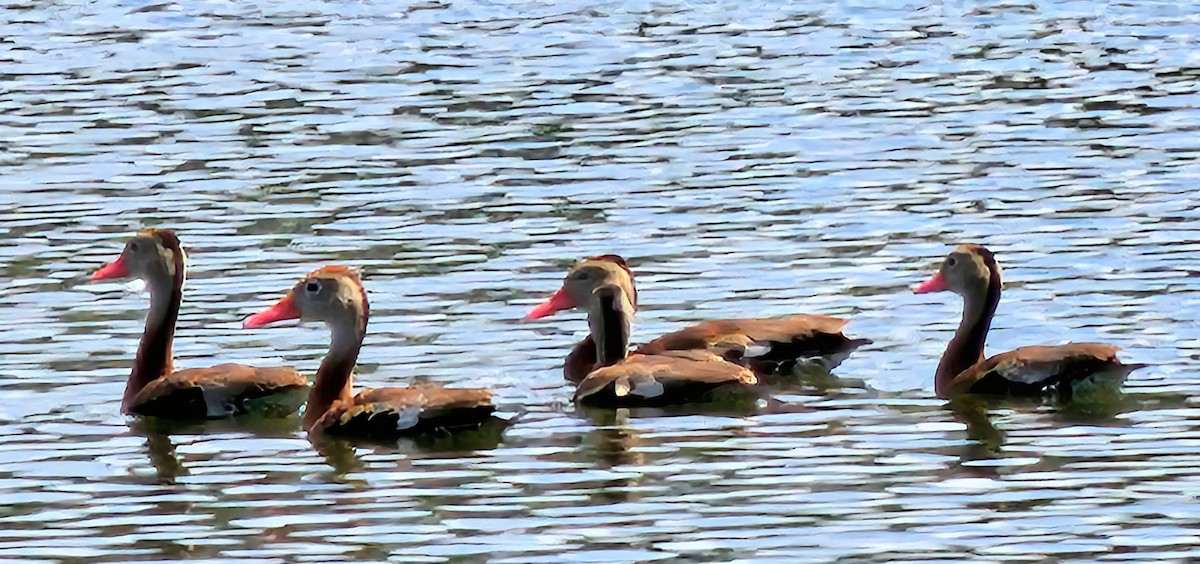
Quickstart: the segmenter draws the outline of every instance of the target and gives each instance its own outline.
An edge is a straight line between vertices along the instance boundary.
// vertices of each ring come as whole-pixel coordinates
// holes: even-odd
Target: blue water
[[[0,558],[64,562],[197,561],[598,562],[689,561],[1189,561],[1200,557],[1198,363],[1200,119],[1195,3],[1032,1],[918,3],[660,2],[27,2],[0,3],[0,295],[8,321],[0,342]],[[189,282],[176,345],[180,368],[225,362],[286,363],[313,372],[329,337],[318,324],[244,332],[238,323],[316,266],[339,262],[363,269],[373,316],[357,379],[364,386],[402,385],[420,379],[495,389],[505,413],[527,412],[502,438],[486,435],[460,442],[310,445],[294,420],[166,426],[119,416],[120,399],[147,303],[144,294],[85,278],[143,226],[176,228],[190,252]],[[520,317],[553,290],[575,259],[601,253],[624,254],[638,273],[638,342],[701,319],[805,312],[850,316],[849,333],[874,340],[837,370],[838,380],[795,383],[762,404],[719,410],[577,412],[558,366],[586,327],[579,313],[528,324]],[[988,350],[1093,339],[1120,345],[1123,359],[1155,365],[1131,375],[1123,402],[1105,413],[1079,413],[1019,402],[954,411],[933,397],[932,373],[961,312],[948,294],[909,294],[954,244],[970,241],[995,250],[1007,281]]]

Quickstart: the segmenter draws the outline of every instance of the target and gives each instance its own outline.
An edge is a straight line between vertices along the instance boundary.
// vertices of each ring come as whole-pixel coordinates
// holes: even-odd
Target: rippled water
[[[0,559],[124,562],[143,559],[562,562],[593,561],[1186,560],[1200,558],[1200,445],[1198,301],[1200,107],[1197,4],[1141,1],[829,2],[206,2],[17,0],[0,3],[0,290],[7,319],[0,348]],[[172,426],[126,419],[117,410],[147,299],[110,284],[85,284],[86,275],[118,252],[126,234],[149,225],[176,228],[191,252],[190,280],[176,348],[182,367],[275,360],[313,371],[329,336],[317,325],[243,332],[237,322],[315,266],[340,261],[365,270],[374,315],[358,378],[361,385],[399,385],[419,378],[495,388],[507,413],[526,412],[503,437],[487,431],[455,441],[310,445],[293,419]],[[530,324],[519,320],[580,256],[616,252],[631,259],[642,291],[637,341],[704,318],[810,312],[853,316],[851,333],[875,340],[837,370],[844,380],[800,383],[778,391],[769,405],[645,412],[576,411],[560,375],[560,360],[586,327],[578,313]],[[1116,413],[1075,413],[1022,403],[952,410],[932,397],[932,372],[960,312],[948,296],[908,294],[953,243],[985,242],[1005,266],[1006,289],[988,350],[1083,339],[1117,343],[1128,361],[1155,364],[1132,375]]]

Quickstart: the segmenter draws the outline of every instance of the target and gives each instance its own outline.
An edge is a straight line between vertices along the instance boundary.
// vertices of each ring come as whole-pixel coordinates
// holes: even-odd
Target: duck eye
[[[306,283],[305,288],[306,292],[310,294],[315,294],[319,292],[321,288],[320,284],[315,281],[310,281]]]
[[[134,253],[135,253],[139,252],[140,248],[140,244],[136,241],[131,241],[128,246],[129,250]]]
[[[957,259],[954,257],[948,257],[946,260],[946,264],[947,266],[952,268],[956,266],[957,264]]]

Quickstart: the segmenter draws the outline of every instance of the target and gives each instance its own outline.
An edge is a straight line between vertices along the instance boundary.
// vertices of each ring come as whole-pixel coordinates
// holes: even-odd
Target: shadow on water
[[[135,417],[128,423],[131,434],[145,438],[147,453],[151,464],[155,469],[159,484],[172,484],[188,472],[186,466],[177,454],[172,436],[206,436],[221,433],[232,433],[247,434],[258,437],[289,438],[295,436],[300,427],[300,418],[294,415],[290,417],[274,417],[258,415],[247,415],[242,417],[223,419],[182,421],[150,417]]]
[[[584,440],[585,452],[606,468],[625,465],[641,465],[642,457],[634,451],[640,442],[640,432],[629,426],[630,410],[625,408],[614,409],[586,408],[582,413],[595,427]]]
[[[647,407],[629,407],[615,408],[576,404],[574,409],[576,414],[598,425],[602,425],[609,421],[612,413],[617,412],[625,414],[624,419],[689,416],[694,415],[727,416],[744,416],[758,413],[771,401],[766,394],[766,390],[760,388],[740,386],[726,386],[707,392],[699,399],[684,403]]]
[[[427,433],[392,440],[357,438],[323,434],[310,434],[308,438],[314,448],[334,470],[334,476],[340,476],[363,468],[355,449],[360,447],[369,448],[379,453],[456,455],[493,449],[501,443],[505,432],[514,421],[493,416],[477,427],[453,432]],[[145,438],[148,457],[156,472],[159,484],[172,484],[188,472],[186,466],[177,454],[172,436],[206,436],[221,433],[234,433],[247,434],[255,437],[292,438],[302,435],[299,417],[283,418],[244,416],[239,418],[202,421],[176,421],[142,416],[129,423],[131,433]]]
[[[965,425],[967,436],[970,440],[975,441],[987,451],[998,452],[1006,441],[1006,434],[994,424],[989,416],[989,409],[990,405],[986,398],[972,397],[964,397],[950,401],[947,405],[957,419]]]
[[[1048,409],[1052,411],[1053,419],[1064,424],[1079,423],[1093,425],[1128,425],[1119,417],[1123,414],[1142,410],[1146,401],[1150,400],[1157,404],[1168,403],[1183,406],[1188,396],[1156,394],[1149,398],[1127,394],[1123,389],[1120,382],[1109,382],[1102,385],[1090,385],[1077,387],[1070,401],[1060,401],[1054,396],[1035,398],[992,397],[975,395],[955,398],[945,405],[966,428],[968,438],[978,442],[990,451],[999,452],[1007,440],[1006,433],[993,422],[991,414],[998,410],[1011,410],[1021,412],[1035,412]]]
[[[879,393],[863,379],[838,376],[820,363],[799,363],[787,369],[760,376],[760,381],[765,389],[775,392],[785,392],[789,393],[806,392],[822,395],[853,395],[857,397],[873,397]]]
[[[310,433],[308,437],[313,447],[334,471],[333,475],[341,480],[346,474],[360,470],[364,467],[356,448],[367,448],[377,453],[389,453],[406,455],[435,453],[441,455],[464,455],[497,448],[503,439],[505,431],[513,424],[515,420],[493,416],[474,428],[457,430],[452,432],[431,432],[395,439],[365,438],[349,437],[327,434]]]

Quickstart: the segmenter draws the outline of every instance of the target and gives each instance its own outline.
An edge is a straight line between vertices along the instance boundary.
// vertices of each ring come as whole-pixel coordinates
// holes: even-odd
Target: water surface
[[[697,561],[1182,561],[1199,558],[1199,377],[1198,197],[1197,4],[1171,2],[996,1],[929,3],[653,2],[28,2],[0,4],[0,292],[9,321],[0,350],[0,559],[105,562],[153,560],[604,562]],[[147,299],[113,284],[86,284],[87,274],[117,254],[128,233],[143,227],[177,228],[192,260],[176,349],[181,368],[224,362],[283,362],[314,371],[329,336],[318,324],[243,332],[239,319],[275,299],[306,271],[334,261],[363,269],[374,314],[357,380],[364,386],[404,385],[417,379],[494,388],[506,413],[526,412],[502,439],[486,432],[457,441],[310,445],[294,420],[171,425],[125,419],[117,410]],[[785,385],[769,403],[653,412],[576,411],[558,366],[585,329],[580,313],[524,324],[520,316],[551,292],[576,258],[603,253],[624,254],[639,274],[638,342],[705,318],[808,312],[852,316],[851,333],[875,340],[837,370],[844,380]],[[1105,413],[1074,413],[1025,403],[951,409],[932,397],[932,371],[960,313],[951,296],[908,293],[956,242],[986,243],[1003,263],[1006,287],[988,350],[1093,339],[1118,344],[1127,360],[1156,365],[1131,376],[1124,403]]]

